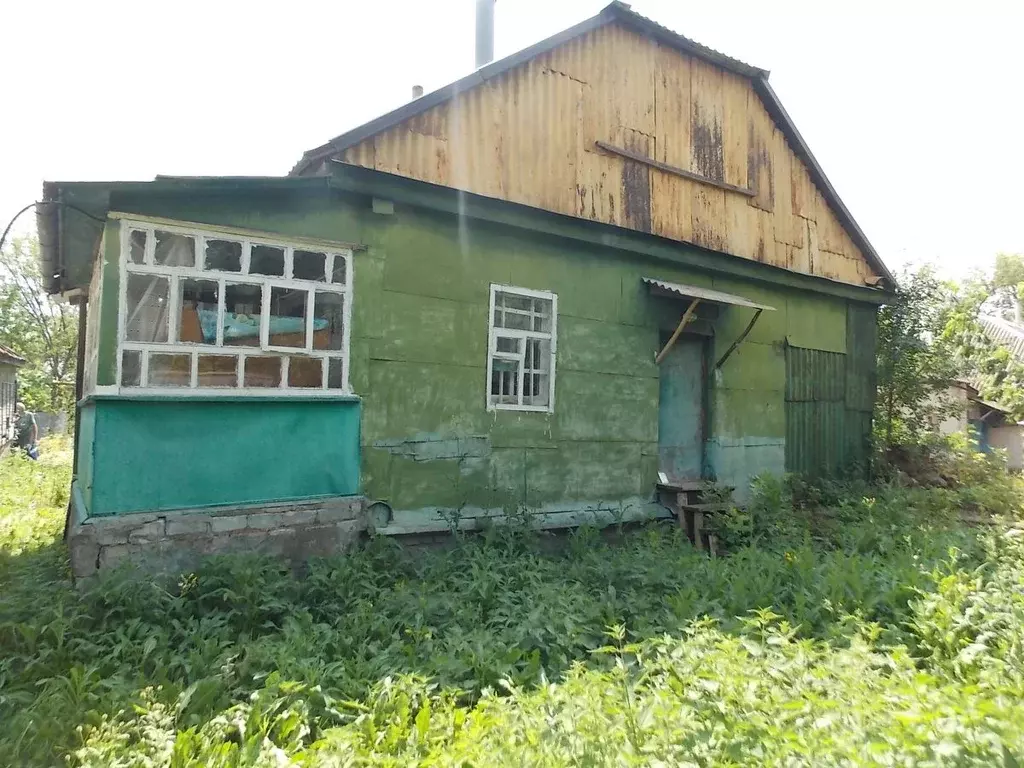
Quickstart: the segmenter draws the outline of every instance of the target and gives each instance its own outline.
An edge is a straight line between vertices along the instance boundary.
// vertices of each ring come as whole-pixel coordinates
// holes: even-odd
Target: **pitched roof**
[[[0,363],[5,363],[20,366],[24,364],[26,360],[7,347],[0,345]]]
[[[322,145],[305,152],[289,175],[305,175],[316,171],[317,163],[337,155],[342,151],[451,99],[571,40],[593,30],[611,23],[618,23],[658,42],[749,79],[768,112],[785,136],[794,152],[806,165],[813,181],[839,220],[872,267],[892,283],[894,278],[841,199],[768,82],[769,71],[747,64],[687,38],[631,10],[628,4],[615,0],[596,15],[534,45],[478,69],[470,74],[334,138]]]
[[[1024,327],[995,316],[982,315],[978,318],[984,332],[995,344],[1007,348],[1016,360],[1024,363]]]

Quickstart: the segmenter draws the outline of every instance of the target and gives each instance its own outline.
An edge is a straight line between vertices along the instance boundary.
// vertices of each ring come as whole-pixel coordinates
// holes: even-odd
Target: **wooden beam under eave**
[[[660,364],[664,358],[675,344],[699,303],[699,299],[694,299],[682,317],[680,322],[663,349],[656,355],[655,364]]]

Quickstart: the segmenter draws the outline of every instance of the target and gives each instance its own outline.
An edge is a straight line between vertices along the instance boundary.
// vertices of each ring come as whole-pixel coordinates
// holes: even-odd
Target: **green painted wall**
[[[359,402],[352,400],[221,400],[148,400],[96,399],[82,406],[78,485],[90,516],[223,505],[250,504],[301,498],[356,494],[359,482]]]
[[[763,314],[748,339],[710,379],[707,473],[737,487],[741,498],[752,477],[762,471],[782,472],[785,464],[785,344],[845,352],[848,299],[700,271],[615,249],[396,204],[394,215],[373,214],[369,197],[336,193],[262,197],[118,198],[111,203],[115,210],[366,245],[354,257],[351,384],[361,398],[361,489],[369,498],[386,500],[396,509],[395,524],[439,521],[454,508],[464,512],[525,507],[546,511],[606,508],[649,501],[657,473],[659,371],[654,362],[661,332],[673,329],[685,307],[668,299],[651,297],[640,279],[647,276],[738,293],[777,308]],[[558,293],[558,349],[554,414],[487,412],[485,376],[489,287],[492,281]],[[750,321],[752,310],[728,307],[719,313],[709,359],[712,365]],[[141,451],[155,433],[135,442]],[[147,418],[140,414],[134,424],[142,431]]]

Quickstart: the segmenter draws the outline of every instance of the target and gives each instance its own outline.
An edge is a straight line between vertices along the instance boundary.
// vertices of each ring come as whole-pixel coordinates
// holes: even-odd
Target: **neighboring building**
[[[984,332],[993,343],[1005,347],[1017,361],[1024,362],[1024,327],[1002,318],[990,315],[981,315],[978,319]]]
[[[76,295],[87,317],[73,504],[72,561],[79,576],[129,557],[178,566],[209,550],[256,548],[299,556],[340,549],[368,525],[385,534],[440,532],[528,511],[540,526],[559,527],[664,516],[654,493],[661,472],[672,486],[705,479],[734,486],[740,499],[759,472],[835,472],[867,462],[875,387],[876,312],[891,277],[835,192],[759,70],[698,45],[614,3],[595,17],[307,153],[292,176],[281,178],[169,178],[143,183],[48,183],[45,198],[91,212],[102,224],[59,204],[40,207],[43,274],[54,276],[49,290]]]
[[[996,404],[981,399],[978,391],[972,384],[962,381],[951,382],[944,394],[942,406],[947,407],[950,412],[938,426],[939,433],[945,435],[969,431],[982,451],[986,452],[997,449],[1005,452],[1008,468],[1015,471],[1024,470],[1024,425],[1012,419],[1008,410]]]
[[[21,357],[8,348],[0,344],[0,453],[6,448],[14,437],[15,409],[18,393],[18,369],[25,363],[25,359]]]

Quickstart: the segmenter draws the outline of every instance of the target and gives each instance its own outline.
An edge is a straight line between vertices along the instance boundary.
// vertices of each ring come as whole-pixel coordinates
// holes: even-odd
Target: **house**
[[[0,453],[6,448],[14,438],[15,416],[15,409],[18,393],[18,369],[27,361],[12,350],[0,344]]]
[[[1013,419],[1009,410],[997,404],[982,399],[977,388],[967,381],[952,381],[943,393],[941,405],[948,413],[938,425],[938,434],[947,435],[970,432],[981,451],[988,452],[994,449],[1004,451],[1008,468],[1015,471],[1024,470],[1024,424]]]
[[[267,178],[157,178],[152,182],[47,183],[38,218],[48,288],[78,300],[85,332],[71,539],[73,566],[80,577],[128,558],[178,568],[204,552],[258,549],[300,558],[342,549],[365,529],[396,536],[475,528],[526,514],[546,528],[668,516],[656,490],[688,488],[705,479],[731,486],[742,500],[753,477],[762,472],[838,472],[867,461],[875,387],[876,308],[889,297],[890,274],[843,204],[767,82],[768,73],[710,50],[613,3],[595,17],[305,153],[290,176]]]

